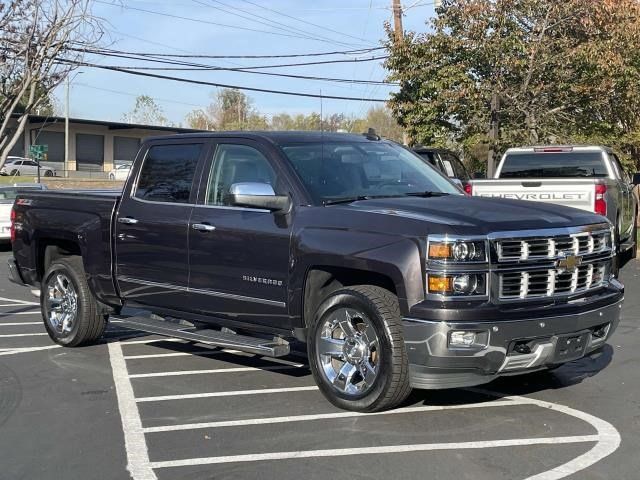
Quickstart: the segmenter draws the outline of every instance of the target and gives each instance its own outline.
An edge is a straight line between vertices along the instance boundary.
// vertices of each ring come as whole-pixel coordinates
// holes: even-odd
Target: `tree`
[[[151,96],[144,95],[139,95],[136,99],[134,107],[129,113],[123,115],[123,120],[128,123],[134,123],[146,125],[155,125],[164,126],[168,125],[168,120],[164,115],[162,109]]]
[[[402,142],[404,132],[402,128],[395,119],[389,109],[383,106],[377,106],[369,109],[364,120],[364,128],[359,129],[358,133],[366,132],[369,127],[375,129],[376,133],[381,136],[398,142]]]
[[[0,167],[4,163],[9,152],[21,137],[30,114],[50,107],[50,92],[63,81],[82,59],[82,50],[97,43],[100,38],[101,27],[100,21],[90,15],[90,0],[12,0],[0,3]]]
[[[188,126],[193,129],[204,130],[213,130],[213,125],[209,117],[206,112],[202,109],[198,109],[192,111],[188,113],[185,119]]]
[[[460,145],[465,151],[484,143],[490,159],[508,147],[515,145],[574,141],[578,139],[598,139],[620,128],[621,120],[614,111],[638,89],[637,73],[637,32],[640,19],[637,0],[566,0],[562,2],[543,0],[444,0],[431,24],[432,32],[420,35],[410,34],[397,43],[389,30],[390,57],[386,64],[392,80],[400,81],[401,87],[390,103],[393,114],[415,142],[438,145]],[[613,84],[617,91],[615,96],[610,95]],[[640,113],[634,106],[635,118]]]

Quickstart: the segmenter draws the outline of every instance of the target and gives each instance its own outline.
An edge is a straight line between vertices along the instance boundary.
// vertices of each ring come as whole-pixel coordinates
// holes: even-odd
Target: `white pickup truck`
[[[638,203],[633,190],[634,184],[639,176],[636,174],[633,181],[623,169],[618,158],[610,148],[599,146],[577,146],[564,145],[560,146],[525,147],[508,149],[502,158],[497,168],[493,179],[471,181],[466,191],[473,196],[506,198],[559,204],[597,213],[608,218],[615,227],[616,243],[620,254],[628,252],[635,257],[636,249]]]

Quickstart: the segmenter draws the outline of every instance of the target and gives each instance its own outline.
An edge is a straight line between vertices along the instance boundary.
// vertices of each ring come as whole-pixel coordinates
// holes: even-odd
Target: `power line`
[[[363,58],[341,59],[336,59],[296,63],[250,66],[238,67],[244,70],[252,70],[274,68],[281,68],[302,66],[345,63],[354,63],[367,62],[387,59],[389,55],[375,56]],[[154,55],[137,55],[130,52],[104,49],[78,48],[71,47],[66,50],[99,55],[110,56],[140,60],[145,61],[159,61],[169,63],[169,61],[158,59],[154,59]],[[208,67],[213,70],[226,70],[226,67],[221,67],[198,64],[190,64],[185,62],[177,63],[186,66],[201,66]],[[175,59],[174,62],[180,62]]]
[[[283,58],[317,57],[320,56],[345,55],[360,55],[372,52],[386,49],[386,47],[373,47],[369,48],[323,52],[317,52],[294,54],[266,55],[222,55],[200,54],[173,54],[149,52],[136,52],[116,50],[105,48],[100,49],[117,53],[126,53],[132,55],[179,58],[197,58],[220,59],[260,59]],[[155,44],[180,51],[180,50],[165,44],[161,44],[130,35],[123,34],[122,32],[115,32],[142,41]]]
[[[196,18],[177,15],[129,6],[124,4],[119,5],[100,0],[93,0],[97,3],[114,7],[119,7],[128,10],[138,11],[149,14],[161,16],[210,25],[218,26],[228,28],[232,28],[240,30],[292,38],[302,38],[302,39],[322,41],[322,40],[310,38],[305,36],[288,34],[256,29],[234,25],[224,24]]]
[[[246,3],[255,6],[264,10],[269,11],[281,16],[292,19],[296,21],[328,31],[361,41],[372,43],[365,39],[361,38],[342,32],[332,29],[328,27],[309,22],[281,12],[277,10],[260,5],[249,0],[240,0]]]
[[[334,43],[339,45],[348,46],[350,44],[325,37],[284,24],[284,23],[275,21],[263,16],[253,13],[253,14],[237,7],[226,4],[218,0],[209,0],[226,8],[219,7],[199,0],[192,0],[194,3],[232,15],[260,24],[298,35],[303,35],[306,39],[322,41],[326,43]],[[249,15],[245,15],[237,12],[242,12]],[[258,19],[266,20],[266,22],[259,20]],[[234,10],[229,10],[230,8]]]
[[[320,81],[353,84],[398,86],[400,84],[386,81],[364,80],[359,80],[353,79],[309,76],[289,74],[281,74],[273,72],[252,71],[239,68],[209,67],[151,67],[137,66],[115,65],[103,65],[115,68],[125,68],[138,71],[225,71],[281,77],[316,81]]]
[[[339,96],[321,95],[302,92],[286,91],[234,85],[190,79],[144,72],[135,71],[124,68],[94,64],[86,62],[59,59],[58,62],[74,65],[80,67],[87,67],[119,72],[138,76],[168,80],[185,83],[235,89],[242,90],[276,94],[312,98],[318,98],[353,101],[388,102],[384,99],[366,98]]]
[[[142,57],[134,55],[130,55],[126,52],[109,49],[77,49],[71,48],[72,51],[82,50],[83,52],[108,57],[120,58],[142,62],[161,64],[161,67],[114,65],[107,65],[114,68],[125,68],[138,71],[145,70],[150,71],[154,70],[159,71],[227,71],[231,72],[252,74],[317,81],[339,83],[353,85],[357,84],[372,85],[397,86],[398,84],[386,81],[364,80],[344,78],[334,78],[309,75],[301,75],[281,73],[248,70],[243,67],[222,67],[185,61],[177,59],[159,59],[148,56]],[[176,65],[180,67],[172,67]]]

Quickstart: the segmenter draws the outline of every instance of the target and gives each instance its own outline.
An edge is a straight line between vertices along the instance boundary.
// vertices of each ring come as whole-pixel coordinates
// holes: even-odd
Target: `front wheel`
[[[47,170],[44,172],[44,176],[47,177],[51,177],[53,176],[53,172],[51,170]]]
[[[103,313],[90,290],[86,278],[81,257],[74,256],[55,260],[48,269],[43,279],[40,298],[42,315],[47,332],[52,340],[61,345],[71,347],[79,346],[93,342],[101,337],[106,327],[107,315]]]
[[[395,407],[405,399],[410,392],[408,361],[403,338],[400,313],[397,297],[387,290],[376,286],[360,285],[341,289],[328,296],[319,307],[310,327],[307,341],[310,367],[320,390],[331,403],[343,409],[365,412],[373,412]]]

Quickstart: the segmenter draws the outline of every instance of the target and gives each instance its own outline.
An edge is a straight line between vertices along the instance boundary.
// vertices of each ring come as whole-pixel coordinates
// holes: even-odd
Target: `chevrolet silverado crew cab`
[[[501,160],[492,180],[472,180],[470,191],[475,196],[517,199],[560,204],[596,213],[607,217],[615,227],[615,243],[619,254],[627,253],[634,259],[636,255],[637,222],[638,208],[637,199],[633,192],[633,182],[624,170],[616,154],[609,147],[593,146],[540,146],[508,149]]]
[[[605,218],[590,212],[549,204],[466,196],[447,178],[407,149],[377,137],[305,132],[183,134],[144,142],[122,192],[21,192],[12,212],[13,259],[9,265],[13,281],[39,288],[43,323],[54,342],[71,347],[98,341],[110,319],[126,327],[267,356],[282,356],[304,341],[311,370],[322,393],[338,407],[360,411],[377,411],[398,405],[413,388],[436,389],[483,384],[501,375],[520,374],[548,368],[591,354],[603,346],[618,324],[624,288],[611,274],[614,230]]]

